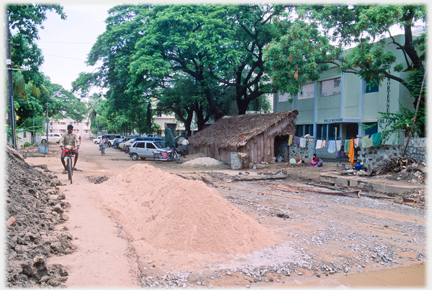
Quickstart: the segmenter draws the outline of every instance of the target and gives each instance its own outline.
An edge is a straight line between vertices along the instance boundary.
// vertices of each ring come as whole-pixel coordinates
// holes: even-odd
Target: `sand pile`
[[[266,247],[272,246],[278,241],[273,233],[260,225],[253,219],[231,205],[215,190],[208,187],[201,181],[186,180],[178,176],[167,173],[148,164],[139,164],[129,168],[118,175],[99,185],[98,198],[121,226],[133,241],[142,240],[157,248],[168,250],[191,252],[225,254],[239,254],[246,253]]]
[[[226,165],[224,163],[213,158],[207,157],[200,157],[189,161],[184,162],[182,165],[185,166],[196,166],[194,165],[203,166],[222,166],[226,167]]]

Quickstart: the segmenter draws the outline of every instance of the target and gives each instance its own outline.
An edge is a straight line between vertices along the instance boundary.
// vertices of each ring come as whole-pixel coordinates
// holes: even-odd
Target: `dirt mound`
[[[192,159],[188,159],[189,155],[188,154],[187,158],[184,163],[181,164],[182,167],[198,168],[207,169],[225,169],[229,168],[229,166],[220,161],[217,160],[213,158],[207,157],[195,157]]]
[[[63,201],[64,195],[59,192],[57,186],[62,184],[56,177],[31,167],[23,160],[22,156],[13,149],[6,148],[7,193],[6,202],[7,206],[6,211],[7,224],[6,231],[7,287],[36,287],[59,286],[66,280],[68,274],[64,267],[58,264],[48,265],[46,261],[49,256],[67,254],[73,251],[71,242],[72,236],[65,231],[58,231],[54,230],[55,225],[63,222],[69,218],[63,213],[69,205]]]
[[[277,238],[268,230],[260,225],[253,219],[234,207],[215,190],[208,187],[201,181],[186,180],[178,176],[167,173],[147,164],[140,164],[131,167],[100,185],[98,197],[104,206],[110,210],[111,214],[133,241],[142,240],[157,248],[176,251],[223,254],[237,254],[246,253],[266,247],[272,246],[277,242]]]

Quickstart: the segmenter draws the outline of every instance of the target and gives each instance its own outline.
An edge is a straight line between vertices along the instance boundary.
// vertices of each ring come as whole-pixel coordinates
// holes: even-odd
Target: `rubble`
[[[64,255],[73,252],[74,248],[71,242],[72,237],[66,230],[60,231],[55,230],[55,226],[67,220],[65,213],[69,207],[68,203],[61,199],[51,197],[63,195],[57,186],[61,184],[55,176],[44,173],[32,167],[20,158],[11,148],[7,148],[6,153],[7,179],[6,214],[6,254],[6,262],[7,266],[6,281],[8,287],[40,287],[61,286],[66,280],[68,275],[67,271],[61,264],[47,264],[47,258],[53,255]]]

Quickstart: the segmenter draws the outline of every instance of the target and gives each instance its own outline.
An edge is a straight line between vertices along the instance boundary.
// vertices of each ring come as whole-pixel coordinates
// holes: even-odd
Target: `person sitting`
[[[313,158],[309,161],[311,162],[309,162],[311,167],[321,167],[323,162],[315,155],[317,154],[313,154]]]

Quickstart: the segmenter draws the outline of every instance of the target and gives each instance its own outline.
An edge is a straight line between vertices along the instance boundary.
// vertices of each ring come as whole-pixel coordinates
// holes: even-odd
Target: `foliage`
[[[35,40],[39,39],[39,29],[43,29],[42,23],[46,18],[46,14],[48,11],[52,11],[59,15],[62,19],[66,19],[62,6],[58,5],[25,4],[27,5],[6,5],[6,13],[9,20],[8,24],[11,35],[11,53],[13,66],[14,68],[27,67],[31,70],[27,71],[23,71],[22,73],[26,83],[32,80],[35,85],[39,86],[42,80],[42,77],[39,71],[39,67],[43,62],[43,57],[40,50],[36,45]]]
[[[23,146],[24,148],[32,146],[32,144],[28,142],[25,142]]]
[[[11,47],[12,67],[18,69],[26,67],[29,70],[13,71],[13,79],[14,107],[16,111],[16,124],[17,130],[22,130],[34,132],[43,132],[46,119],[47,101],[48,103],[48,116],[56,119],[68,117],[81,122],[85,113],[85,104],[82,102],[71,93],[63,89],[61,92],[62,97],[50,97],[61,88],[61,86],[50,82],[49,78],[40,72],[39,69],[43,62],[43,56],[35,41],[39,38],[38,31],[43,28],[42,24],[46,17],[47,11],[53,11],[59,15],[62,19],[66,19],[63,9],[60,5],[49,5],[29,4],[25,5],[7,5],[8,24],[8,28],[11,34]]]

